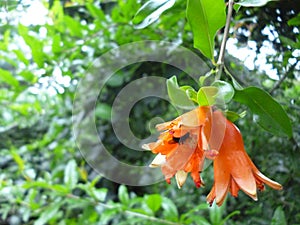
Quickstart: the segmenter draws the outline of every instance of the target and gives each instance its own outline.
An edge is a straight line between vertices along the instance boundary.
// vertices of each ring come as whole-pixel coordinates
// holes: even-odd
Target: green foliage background
[[[142,4],[138,1],[85,1],[81,0],[65,1],[42,1],[42,4],[49,10],[47,23],[39,25],[23,25],[21,14],[29,8],[30,4],[14,1],[5,1],[1,2],[0,50],[0,196],[0,224],[139,224],[272,224],[300,224],[300,207],[297,201],[300,197],[299,187],[300,183],[299,169],[300,117],[300,92],[299,55],[300,47],[299,20],[299,1],[284,1],[272,2],[261,8],[242,8],[235,14],[232,23],[235,38],[239,41],[237,46],[244,47],[249,40],[257,43],[257,55],[265,42],[270,42],[276,51],[276,55],[268,55],[267,60],[278,73],[279,80],[274,80],[257,69],[250,71],[239,60],[227,54],[225,61],[228,68],[244,86],[256,85],[264,89],[280,102],[288,113],[293,125],[293,138],[289,139],[277,137],[265,132],[254,122],[251,113],[237,122],[245,140],[246,149],[261,171],[283,185],[284,190],[279,192],[269,189],[259,195],[259,202],[254,202],[241,192],[237,199],[229,197],[222,208],[210,207],[204,201],[213,180],[211,167],[204,171],[203,175],[207,184],[206,188],[196,189],[190,179],[180,191],[175,184],[168,185],[164,182],[144,187],[127,187],[111,182],[100,176],[85,162],[76,146],[72,132],[72,103],[78,82],[95,59],[114,47],[135,41],[146,40],[166,40],[193,49],[193,40],[191,30],[185,17],[186,2],[181,0],[163,14],[158,21],[144,29],[135,29],[131,21]],[[195,85],[181,73],[170,66],[157,63],[146,62],[133,65],[120,71],[111,78],[105,88],[96,110],[97,126],[107,146],[116,157],[126,162],[143,165],[148,164],[153,157],[151,153],[138,153],[122,145],[116,138],[108,120],[108,116],[115,96],[125,85],[142,76],[162,76],[169,78],[176,73],[180,84]],[[133,108],[129,121],[136,136],[146,137],[151,133],[145,126],[154,116],[160,116],[167,120],[177,116],[175,110],[169,103],[153,98],[142,100]],[[267,27],[276,34],[273,39],[261,32]],[[230,109],[241,112],[245,109],[237,104],[231,104]],[[216,39],[216,46],[220,46],[221,32]]]

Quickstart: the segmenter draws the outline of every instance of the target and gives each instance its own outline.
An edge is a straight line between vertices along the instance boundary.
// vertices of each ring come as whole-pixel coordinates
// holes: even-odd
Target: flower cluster
[[[168,184],[174,175],[179,189],[185,182],[189,172],[197,187],[201,187],[203,184],[200,174],[203,168],[205,158],[213,160],[214,170],[214,184],[207,198],[208,203],[212,204],[214,199],[219,207],[223,203],[228,191],[232,196],[237,197],[239,189],[243,191],[253,199],[257,201],[257,189],[264,191],[264,183],[277,190],[283,189],[280,184],[268,178],[260,172],[251,160],[245,150],[243,140],[240,132],[236,126],[223,115],[221,111],[216,110],[209,106],[201,106],[178,117],[172,121],[159,124],[156,127],[161,133],[156,142],[143,145],[144,149],[150,150],[157,155],[152,162],[150,167],[160,167]]]

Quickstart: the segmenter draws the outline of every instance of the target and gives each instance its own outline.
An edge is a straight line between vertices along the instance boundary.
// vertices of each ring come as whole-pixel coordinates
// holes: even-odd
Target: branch
[[[299,61],[296,61],[295,63],[291,65],[291,66],[288,70],[278,81],[274,86],[269,92],[271,94],[276,90],[287,77],[295,68]]]
[[[227,41],[229,32],[230,24],[233,10],[234,0],[229,0],[228,5],[228,10],[227,15],[226,22],[224,30],[224,33],[220,49],[220,51],[218,59],[217,64],[219,68],[217,76],[217,80],[218,78],[219,80],[224,67],[224,58],[225,54],[226,46]]]

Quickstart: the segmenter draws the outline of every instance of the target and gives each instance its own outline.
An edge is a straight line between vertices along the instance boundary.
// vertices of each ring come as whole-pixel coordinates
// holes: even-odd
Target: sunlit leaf
[[[62,203],[56,202],[57,203],[53,203],[46,206],[45,210],[41,213],[39,217],[33,224],[36,225],[44,225],[51,219],[57,216],[57,214],[60,208]]]
[[[77,166],[75,160],[70,160],[67,164],[65,168],[64,175],[64,182],[67,186],[68,188],[73,189],[76,185],[78,181],[78,177]]]
[[[18,88],[19,86],[19,81],[13,76],[11,72],[0,68],[0,81],[4,82],[12,86],[13,87]]]
[[[129,197],[127,187],[125,185],[121,185],[118,190],[118,197],[121,202],[126,205],[127,204],[129,203]]]
[[[200,88],[197,94],[197,100],[199,105],[203,106],[207,106],[215,104],[216,96],[218,92],[218,88],[217,87],[209,86],[205,86]]]
[[[227,82],[219,80],[217,81],[216,81],[211,85],[218,88],[217,98],[221,100],[223,102],[228,103],[230,102],[234,95],[234,90],[231,84]]]
[[[189,109],[193,107],[194,105],[192,101],[189,98],[187,94],[184,90],[180,89],[179,85],[178,85],[176,76],[174,76],[167,80],[167,87],[169,98],[171,99],[172,103],[179,107]]]
[[[172,7],[175,3],[175,0],[150,0],[145,3],[138,11],[132,21],[135,26],[135,28],[140,29],[142,29],[150,25],[159,19],[160,15],[165,11]]]
[[[217,0],[213,1],[209,0],[188,0],[187,13],[187,17],[192,29],[194,38],[194,47],[200,50],[203,54],[205,56],[210,59],[213,59],[214,55],[214,46],[215,48],[214,39],[217,31],[225,25],[226,18],[225,7],[225,2],[222,0]]]
[[[237,90],[235,93],[234,100],[243,104],[247,105],[253,114],[255,120],[261,127],[270,132],[274,134],[279,136],[283,136],[287,135],[288,137],[292,137],[292,129],[291,122],[287,114],[280,104],[271,97],[268,93],[261,89],[256,87],[249,87],[242,90]]]
[[[158,194],[151,194],[153,195],[149,195],[145,197],[147,206],[155,213],[161,206],[162,201],[162,197]]]

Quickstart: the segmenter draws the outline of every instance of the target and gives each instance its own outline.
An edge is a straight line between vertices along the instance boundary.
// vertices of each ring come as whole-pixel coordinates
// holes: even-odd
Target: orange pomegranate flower
[[[228,191],[230,192],[232,196],[237,197],[240,189],[253,199],[257,201],[257,188],[262,191],[264,190],[264,184],[266,184],[272,188],[278,190],[282,189],[282,186],[278,183],[268,178],[259,171],[249,157],[244,148],[243,140],[240,132],[236,126],[233,123],[226,119],[220,111],[215,111],[212,116],[213,122],[217,124],[215,127],[213,126],[212,134],[215,135],[220,136],[220,130],[222,133],[225,129],[225,133],[219,150],[219,154],[214,158],[214,185],[207,197],[208,204],[212,204],[215,199],[218,206],[222,205],[223,201],[224,201]],[[213,141],[209,143],[213,148],[214,144]]]
[[[150,150],[157,155],[149,167],[156,167],[161,166],[162,173],[163,173],[167,182],[170,183],[170,180],[174,175],[179,189],[184,184],[188,173],[191,173],[191,177],[192,177],[196,186],[199,187],[203,184],[199,174],[202,169],[205,157],[205,155],[213,155],[209,150],[208,153],[204,152],[204,148],[207,144],[205,140],[203,143],[201,136],[204,136],[204,125],[210,121],[208,119],[212,112],[211,107],[205,106],[197,108],[178,117],[172,121],[156,125],[157,130],[162,132],[159,137],[157,142],[146,144],[142,148]]]

